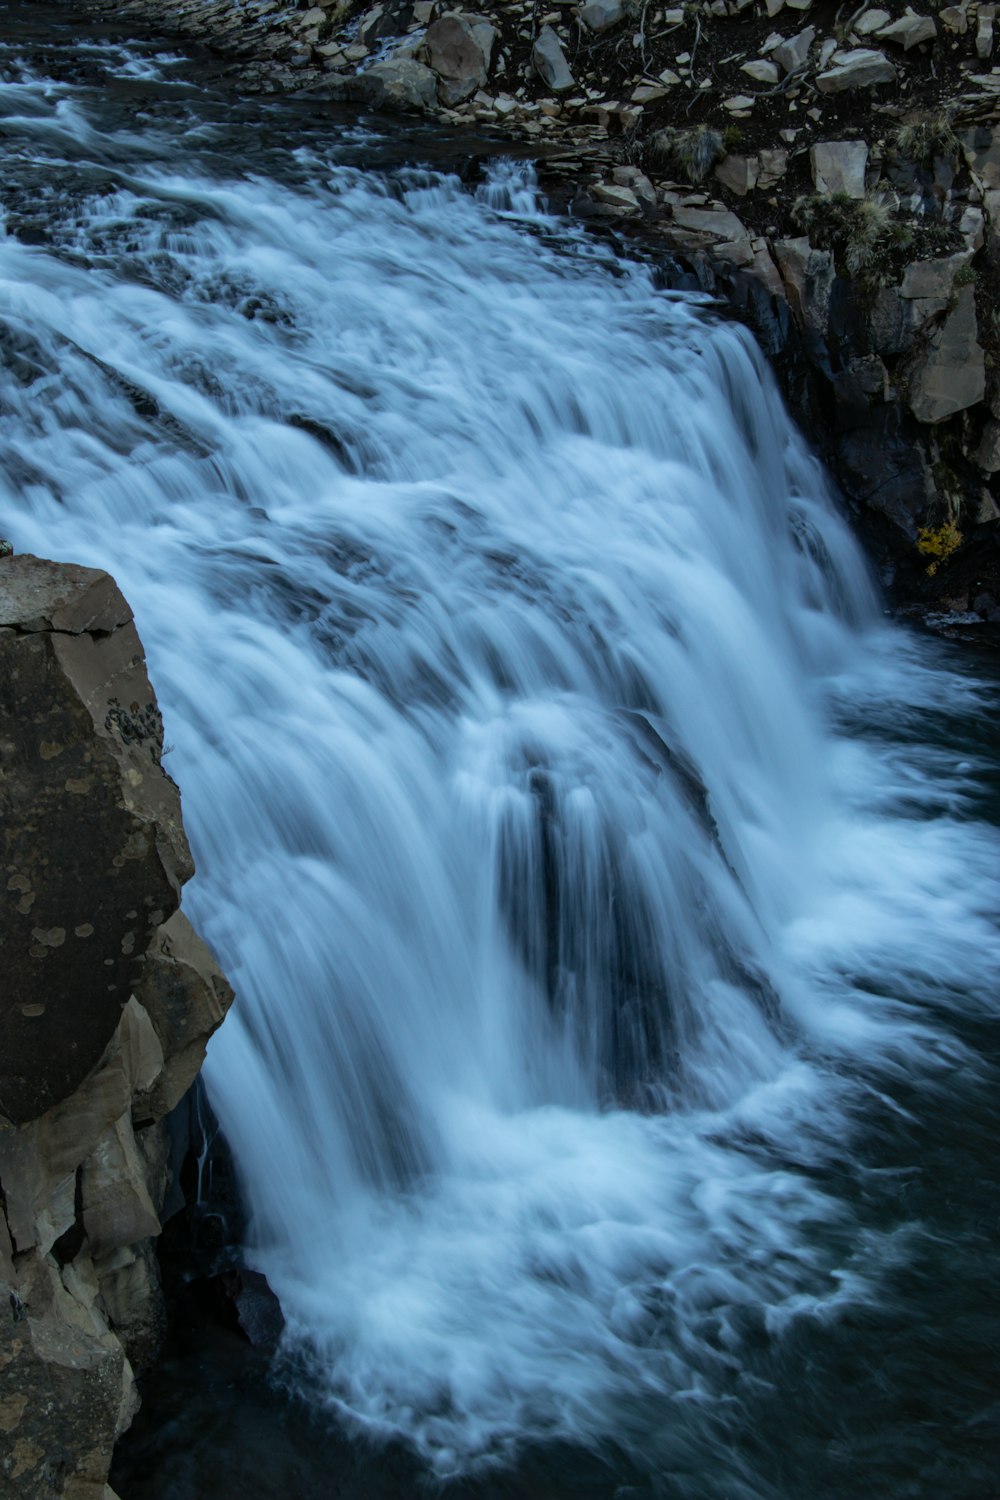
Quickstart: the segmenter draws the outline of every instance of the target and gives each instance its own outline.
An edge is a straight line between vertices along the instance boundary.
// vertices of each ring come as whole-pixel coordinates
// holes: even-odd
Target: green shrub
[[[951,118],[946,112],[915,122],[899,126],[888,140],[889,153],[894,159],[921,164],[929,164],[937,157],[953,157],[959,153],[960,141],[954,130]]]
[[[908,239],[908,230],[896,220],[897,202],[893,196],[884,192],[868,194],[863,199],[853,199],[844,194],[818,194],[799,197],[793,205],[792,214],[797,225],[805,232],[816,247],[832,249],[843,268],[853,277],[872,271],[880,253]]]

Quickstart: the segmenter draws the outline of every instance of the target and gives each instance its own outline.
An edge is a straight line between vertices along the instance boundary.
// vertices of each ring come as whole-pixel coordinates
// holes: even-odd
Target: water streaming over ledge
[[[271,117],[247,124],[173,83],[177,64],[144,51],[102,47],[92,59],[111,94],[34,75],[7,50],[0,103],[12,166],[0,252],[6,465],[0,483],[0,526],[24,549],[109,567],[136,608],[200,870],[185,901],[235,982],[240,1002],[210,1050],[207,1083],[237,1157],[252,1213],[251,1261],[266,1271],[289,1317],[287,1376],[366,1430],[406,1436],[441,1476],[512,1456],[526,1440],[618,1446],[697,1497],[771,1495],[735,1434],[765,1380],[758,1355],[874,1310],[922,1232],[906,1214],[876,1225],[855,1210],[864,1170],[853,1144],[900,1080],[930,1097],[978,1066],[947,1018],[994,1014],[996,837],[972,815],[976,765],[931,742],[930,713],[975,715],[982,689],[883,623],[861,559],[749,336],[544,217],[524,170],[500,166],[477,196],[432,171],[364,167],[379,145],[359,129],[286,139]]]

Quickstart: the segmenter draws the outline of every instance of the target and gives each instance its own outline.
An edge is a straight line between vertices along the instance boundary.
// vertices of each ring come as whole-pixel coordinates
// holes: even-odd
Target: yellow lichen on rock
[[[962,543],[964,537],[953,520],[949,520],[937,528],[919,528],[917,546],[921,554],[932,559],[926,570],[929,576],[934,576],[940,563],[953,554]]]

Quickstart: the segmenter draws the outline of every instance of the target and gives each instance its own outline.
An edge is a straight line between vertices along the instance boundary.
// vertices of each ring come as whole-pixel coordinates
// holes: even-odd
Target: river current
[[[984,1500],[995,1491],[997,1318],[987,1269],[996,1249],[997,852],[992,688],[967,661],[889,624],[858,548],[748,333],[545,213],[528,169],[497,161],[475,191],[439,167],[441,140],[274,103],[236,104],[165,47],[81,34],[58,12],[7,6],[0,18],[2,444],[0,529],[19,549],[108,568],[135,607],[199,869],[184,903],[233,980],[239,1001],[209,1050],[206,1086],[234,1153],[250,1217],[246,1258],[267,1275],[288,1320],[279,1378],[330,1425],[368,1445],[401,1444],[417,1464],[400,1495],[445,1485],[457,1493],[749,1500],[866,1494]],[[221,1494],[176,1476],[169,1443],[124,1499]],[[510,1479],[544,1452],[564,1454],[573,1479]],[[301,1495],[341,1494],[318,1460]],[[267,1496],[278,1481],[242,1477],[232,1495]]]

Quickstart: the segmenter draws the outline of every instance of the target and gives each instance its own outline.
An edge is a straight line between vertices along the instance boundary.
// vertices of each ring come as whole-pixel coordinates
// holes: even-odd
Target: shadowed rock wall
[[[130,610],[112,579],[100,571],[23,556],[0,560],[0,813],[4,829],[0,874],[0,942],[5,960],[0,1006],[0,1494],[13,1500],[106,1500],[111,1449],[139,1406],[133,1371],[153,1359],[162,1332],[163,1310],[155,1253],[161,1210],[171,1184],[167,1115],[195,1080],[209,1039],[233,999],[229,984],[178,908],[181,884],[193,873],[176,787],[160,765],[163,730]]]

